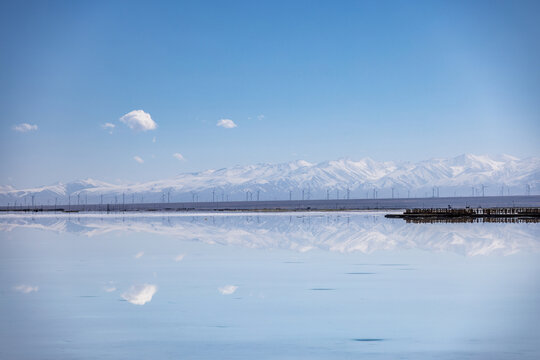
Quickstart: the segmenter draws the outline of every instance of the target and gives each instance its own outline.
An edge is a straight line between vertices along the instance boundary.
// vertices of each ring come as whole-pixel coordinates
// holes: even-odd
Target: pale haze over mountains
[[[317,163],[310,163],[303,160],[277,164],[260,164],[181,174],[173,178],[132,184],[112,184],[90,179],[26,189],[15,189],[6,185],[0,189],[0,201],[4,204],[31,204],[33,196],[35,204],[85,203],[158,202],[258,200],[317,199],[373,198],[406,197],[520,195],[540,193],[540,158],[534,157],[520,159],[507,155],[492,156],[464,154],[453,158],[436,158],[418,162],[380,162],[365,158],[358,160],[342,159]]]

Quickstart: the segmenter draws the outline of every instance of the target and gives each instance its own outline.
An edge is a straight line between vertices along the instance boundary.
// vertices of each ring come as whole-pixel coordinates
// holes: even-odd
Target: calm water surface
[[[40,215],[36,216],[6,215],[0,216],[0,359],[397,359],[540,359],[540,224],[406,224],[403,220],[385,219],[383,213],[348,213],[240,214],[149,214],[127,215],[118,214]]]

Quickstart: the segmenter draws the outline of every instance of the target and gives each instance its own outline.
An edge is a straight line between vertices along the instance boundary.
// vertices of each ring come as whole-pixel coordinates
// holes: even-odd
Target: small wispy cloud
[[[177,255],[175,258],[174,256],[174,261],[177,262],[179,262],[183,260],[185,256],[185,254],[181,254]]]
[[[22,123],[20,124],[15,125],[11,128],[15,131],[20,132],[25,132],[36,131],[38,130],[38,126],[35,124]]]
[[[133,256],[135,257],[133,258],[137,259],[141,258],[144,254],[144,253],[145,252],[141,251],[139,252]]]
[[[233,120],[229,119],[221,119],[217,122],[217,126],[229,129],[237,127],[237,123],[236,125]]]
[[[184,161],[185,159],[183,155],[179,153],[175,153],[174,152],[173,157],[181,161]]]
[[[150,284],[144,284],[140,285],[135,285],[121,295],[122,298],[131,303],[137,305],[143,305],[151,301],[153,296],[157,291],[157,286]]]
[[[156,138],[155,135],[152,139],[152,143],[156,143]]]
[[[26,294],[33,292],[37,292],[39,289],[39,287],[38,286],[34,286],[21,284],[22,285],[15,286],[14,289],[15,291],[20,292]]]
[[[230,295],[234,293],[238,288],[238,286],[232,285],[226,285],[217,289],[223,295]]]
[[[261,114],[257,116],[257,120],[262,120],[266,117],[265,116]]]
[[[108,122],[107,122],[101,125],[102,130],[103,129],[109,131],[109,134],[111,134],[113,133],[113,129],[117,126],[115,124]]]
[[[144,161],[141,157],[137,156],[134,156],[133,159],[137,162],[141,164],[145,162]]]
[[[142,110],[134,110],[122,116],[119,120],[120,121],[125,124],[131,129],[137,131],[144,131],[153,130],[157,128],[157,123],[152,119],[150,115]]]

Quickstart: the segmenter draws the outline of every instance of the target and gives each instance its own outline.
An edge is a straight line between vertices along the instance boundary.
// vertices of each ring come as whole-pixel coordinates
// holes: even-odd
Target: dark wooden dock
[[[515,219],[530,220],[535,222],[540,220],[540,207],[513,207],[475,208],[449,208],[419,208],[407,209],[401,214],[388,214],[384,217],[391,218],[399,218],[407,220],[416,220],[413,222],[433,222],[439,220],[446,222],[472,222],[477,219]]]

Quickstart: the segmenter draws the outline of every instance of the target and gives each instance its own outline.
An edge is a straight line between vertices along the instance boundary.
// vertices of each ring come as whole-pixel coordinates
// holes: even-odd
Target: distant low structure
[[[483,208],[540,208],[540,195],[532,196],[503,196],[428,198],[378,199],[303,200],[259,201],[241,201],[187,202],[165,203],[127,203],[105,204],[79,204],[57,205],[32,205],[1,206],[0,211],[7,212],[49,212],[53,211],[64,212],[123,212],[146,211],[217,211],[221,212],[232,211],[331,211],[354,210],[393,210],[416,209],[448,209],[449,205],[452,209]]]
[[[407,209],[401,214],[388,214],[384,217],[391,218],[400,218],[408,220],[454,220],[467,219],[490,218],[519,218],[525,220],[529,219],[538,221],[540,218],[540,207],[520,207],[472,208],[455,208],[449,207],[447,208],[422,208]]]

